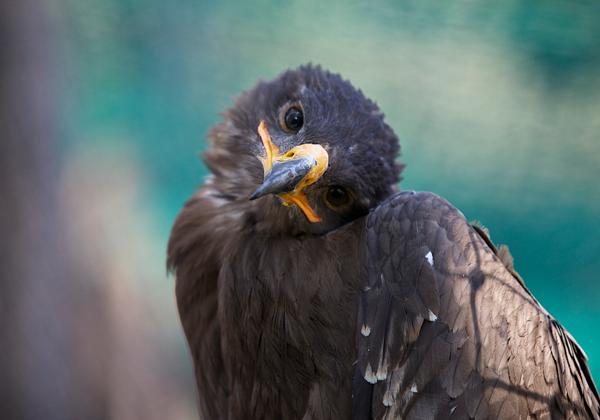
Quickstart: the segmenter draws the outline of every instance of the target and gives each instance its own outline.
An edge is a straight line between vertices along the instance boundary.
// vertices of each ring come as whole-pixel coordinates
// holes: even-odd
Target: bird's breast
[[[334,394],[350,401],[350,384],[354,354],[354,335],[356,322],[357,280],[360,270],[339,262],[357,260],[345,254],[351,251],[351,244],[340,245],[329,236],[299,239],[289,238],[264,238],[249,236],[237,242],[227,255],[220,278],[220,320],[224,333],[224,355],[230,379],[252,395],[279,395],[283,404],[290,410],[305,410],[309,400],[311,389],[331,390],[333,399]],[[347,389],[347,393],[340,393],[340,386]],[[250,401],[251,405],[262,404],[258,401]],[[346,403],[337,401],[342,408]]]

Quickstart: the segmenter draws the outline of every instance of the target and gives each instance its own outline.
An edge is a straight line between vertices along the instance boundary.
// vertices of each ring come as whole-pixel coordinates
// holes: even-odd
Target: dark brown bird
[[[369,418],[446,419],[600,418],[599,398],[581,349],[559,323],[533,298],[514,269],[506,247],[496,248],[482,228],[469,224],[458,210],[433,193],[397,192],[402,166],[396,162],[399,142],[376,105],[341,77],[310,65],[285,73],[242,94],[210,134],[210,146],[203,158],[212,174],[183,208],[173,227],[168,250],[168,265],[175,272],[177,304],[194,361],[202,416],[207,419],[316,419]]]

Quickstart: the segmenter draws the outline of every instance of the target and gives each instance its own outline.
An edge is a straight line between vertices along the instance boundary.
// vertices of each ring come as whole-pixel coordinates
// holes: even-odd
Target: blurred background
[[[376,1],[222,2],[142,0],[21,0],[0,2],[0,349],[0,410],[3,419],[197,419],[192,367],[177,317],[172,279],[165,271],[165,250],[170,227],[179,209],[207,174],[198,154],[205,148],[205,135],[237,93],[288,68],[312,61],[341,74],[377,101],[401,139],[403,161],[407,164],[402,188],[434,191],[489,228],[495,241],[509,244],[520,272],[540,302],[569,329],[588,354],[593,375],[600,381],[600,186],[600,2],[506,0],[499,2]]]

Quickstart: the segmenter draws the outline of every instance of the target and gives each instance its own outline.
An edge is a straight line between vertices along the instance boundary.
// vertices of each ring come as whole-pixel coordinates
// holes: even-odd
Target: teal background
[[[494,241],[510,245],[517,269],[540,302],[570,331],[587,352],[594,376],[600,379],[600,239],[600,4],[596,1],[507,1],[496,2],[378,1],[218,2],[138,0],[67,0],[54,2],[51,11],[56,30],[61,86],[61,127],[60,160],[65,188],[77,209],[86,206],[86,223],[74,223],[94,238],[102,237],[90,253],[96,259],[100,248],[105,263],[127,268],[118,282],[156,323],[148,321],[148,343],[166,348],[154,364],[166,359],[175,366],[168,374],[183,378],[173,405],[182,418],[194,418],[190,363],[174,309],[173,279],[165,275],[164,252],[171,224],[181,206],[208,173],[197,156],[205,147],[206,133],[238,93],[289,68],[311,62],[340,73],[378,103],[401,140],[405,170],[401,188],[432,191],[447,198],[470,219],[476,219],[490,229]]]

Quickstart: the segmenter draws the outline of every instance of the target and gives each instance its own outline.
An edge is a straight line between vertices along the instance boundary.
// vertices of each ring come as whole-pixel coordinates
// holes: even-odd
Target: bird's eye
[[[343,187],[339,186],[332,186],[327,190],[325,198],[327,205],[333,209],[345,206],[351,201],[351,197],[347,190]]]
[[[282,123],[283,127],[286,131],[296,133],[302,128],[304,120],[303,112],[301,108],[297,105],[293,105],[288,108],[285,112],[282,119]]]

